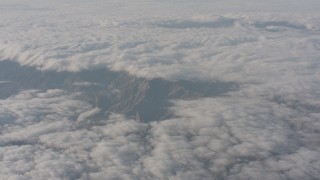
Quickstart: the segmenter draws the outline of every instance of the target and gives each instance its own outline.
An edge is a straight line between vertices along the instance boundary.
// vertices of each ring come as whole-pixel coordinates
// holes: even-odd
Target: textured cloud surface
[[[61,90],[50,90],[46,92],[32,91],[25,91],[13,97],[0,101],[1,122],[0,155],[1,179],[41,179],[45,178],[72,179],[206,179],[219,178],[242,179],[252,178],[257,179],[315,179],[320,176],[319,172],[320,164],[319,139],[319,113],[314,113],[308,117],[309,112],[299,112],[286,106],[277,104],[260,99],[252,100],[241,98],[210,98],[185,102],[181,101],[175,102],[176,106],[172,109],[179,118],[146,124],[127,119],[120,115],[112,115],[107,119],[101,119],[99,125],[95,125],[89,122],[100,111],[84,101],[76,100],[80,94],[68,94]]]
[[[13,0],[0,2],[0,60],[9,60],[44,71],[80,71],[105,67],[115,71],[126,72],[132,76],[149,79],[160,78],[173,81],[184,80],[233,83],[239,85],[239,89],[220,96],[189,100],[173,100],[170,108],[174,116],[158,122],[141,123],[119,114],[105,116],[106,112],[96,106],[81,93],[61,89],[37,90],[24,90],[15,95],[0,100],[0,179],[173,179],[320,179],[320,163],[320,25],[320,2],[313,0],[298,1],[294,0],[260,2],[256,0],[224,1],[125,1],[78,1],[74,0],[49,2]],[[104,84],[79,80],[71,84],[77,87],[97,86],[104,89]],[[0,86],[10,86],[7,75],[0,77]]]

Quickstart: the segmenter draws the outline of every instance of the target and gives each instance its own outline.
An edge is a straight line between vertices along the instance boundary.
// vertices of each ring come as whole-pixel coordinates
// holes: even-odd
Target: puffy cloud
[[[305,131],[299,124],[309,124],[315,128],[319,128],[318,121],[312,117],[282,105],[260,99],[252,99],[232,97],[228,98],[213,98],[191,101],[177,101],[174,110],[177,115],[184,118],[153,124],[154,144],[153,156],[146,158],[145,162],[150,167],[150,171],[155,174],[160,178],[170,177],[180,179],[191,177],[198,179],[213,177],[218,178],[243,179],[252,178],[275,179],[279,179],[303,177],[308,179],[312,179],[319,176],[318,171],[320,167],[319,161],[315,160],[320,156],[319,151],[316,145],[319,137],[319,133],[309,130]],[[190,176],[190,169],[194,173]]]
[[[80,164],[74,161],[65,153],[59,153],[57,149],[47,147],[41,143],[42,136],[48,135],[54,133],[62,133],[74,130],[74,116],[92,107],[88,104],[74,98],[80,94],[69,95],[61,90],[50,90],[46,92],[41,92],[36,90],[32,90],[22,92],[15,96],[0,101],[1,114],[1,135],[0,142],[1,170],[0,175],[2,179],[35,179],[76,178],[80,177],[84,167]]]
[[[131,169],[136,159],[141,158],[144,154],[144,148],[143,144],[145,137],[141,135],[148,125],[143,125],[119,115],[112,115],[107,121],[102,119],[102,124],[95,126],[92,117],[100,111],[84,101],[81,101],[80,94],[69,94],[62,90],[49,90],[45,92],[34,90],[21,92],[17,95],[0,101],[1,119],[1,128],[0,149],[1,166],[0,177],[6,179],[41,179],[45,178],[54,179],[100,179],[108,175],[111,179],[122,176],[135,176]]]
[[[1,114],[11,120],[2,121],[1,128],[2,135],[0,141],[1,177],[16,179],[42,179],[46,176],[53,179],[107,179],[193,179],[224,178],[236,179],[257,178],[273,179],[298,178],[314,179],[319,176],[320,161],[318,161],[320,154],[318,146],[319,113],[307,114],[311,111],[303,113],[297,109],[261,98],[253,99],[231,95],[227,97],[208,98],[188,101],[175,101],[172,110],[176,117],[164,121],[147,123],[140,123],[126,118],[122,115],[113,114],[109,117],[100,119],[100,124],[96,125],[94,116],[100,110],[79,99],[79,94],[69,94],[61,90],[50,90],[46,92],[34,91],[27,91],[1,101]]]
[[[37,90],[23,91],[16,95],[0,100],[0,179],[222,179],[316,179],[320,177],[319,122],[320,115],[319,88],[320,26],[317,1],[270,1],[264,3],[252,0],[247,1],[242,4],[221,2],[151,1],[115,1],[107,3],[99,0],[87,2],[43,2],[35,0],[31,3],[15,0],[0,3],[0,59],[17,61],[22,65],[33,66],[41,70],[76,71],[106,67],[115,71],[124,71],[132,75],[149,79],[158,77],[170,80],[184,79],[232,82],[239,84],[239,90],[216,97],[186,101],[173,101],[172,111],[175,117],[159,122],[140,123],[117,114],[105,118],[102,110],[93,106],[79,93],[71,93],[64,90],[49,90],[44,92]],[[102,85],[83,81],[72,84],[81,87]],[[1,77],[0,86],[6,86],[6,77]]]
[[[10,59],[15,60],[24,65],[35,66],[40,69],[78,71],[84,69],[106,66],[116,71],[126,71],[134,75],[147,78],[160,77],[169,79],[184,78],[196,78],[232,80],[242,80],[253,79],[258,72],[262,72],[271,74],[276,72],[271,71],[274,67],[291,69],[299,67],[299,63],[291,64],[292,59],[304,59],[305,64],[312,64],[318,56],[318,34],[319,26],[318,15],[312,11],[306,13],[303,9],[293,14],[284,10],[282,14],[276,13],[250,13],[228,14],[229,10],[216,16],[206,11],[206,6],[215,7],[204,3],[199,3],[199,10],[188,15],[184,12],[172,12],[160,7],[172,5],[169,3],[155,3],[160,6],[149,16],[140,14],[134,15],[131,3],[124,5],[120,3],[108,3],[104,8],[109,8],[109,11],[102,11],[98,1],[78,3],[78,8],[72,7],[73,3],[62,6],[52,3],[53,10],[43,11],[2,12],[2,16],[9,24],[4,23],[0,45],[1,52],[1,59]],[[144,12],[154,6],[144,1],[139,8]],[[122,12],[125,8],[132,17],[114,16],[118,11]],[[14,29],[24,29],[17,35],[13,33]],[[157,15],[160,8],[163,12],[160,17],[152,17]],[[22,17],[20,13],[27,13],[31,15]],[[92,18],[91,13],[95,12],[96,16]],[[28,7],[37,6],[31,3]],[[252,1],[253,6],[259,4]],[[43,6],[49,6],[41,3],[37,3]]]
[[[78,2],[76,7],[73,2],[60,4],[56,3],[49,4],[53,8],[45,11],[25,10],[34,8],[50,6],[41,2],[26,4],[21,2],[19,7],[9,6],[20,11],[1,11],[2,27],[0,46],[0,60],[8,59],[16,61],[23,65],[34,66],[42,70],[73,71],[103,67],[116,71],[124,71],[135,76],[147,78],[163,78],[171,80],[182,79],[192,79],[229,81],[242,83],[252,91],[258,94],[268,95],[276,93],[282,97],[291,94],[306,94],[305,91],[312,92],[317,89],[319,76],[318,67],[320,37],[318,32],[320,27],[319,14],[311,8],[318,4],[311,0],[300,6],[296,12],[292,12],[292,7],[286,6],[279,6],[281,10],[275,10],[273,3],[244,2],[249,5],[242,7],[242,11],[233,11],[237,5],[233,3],[206,2],[198,3],[181,3],[143,1],[139,3],[139,7],[133,6],[132,2],[114,2],[101,5],[102,1]],[[198,11],[191,10],[186,4],[197,4]],[[212,9],[217,7],[226,9],[213,15]],[[245,9],[250,7],[258,8],[256,11]],[[182,11],[172,11],[179,6]],[[288,4],[300,4],[297,0]],[[18,29],[23,29],[18,34],[14,32]],[[263,3],[264,10],[258,9]],[[120,14],[126,11],[126,17]],[[84,83],[80,85],[90,85]]]

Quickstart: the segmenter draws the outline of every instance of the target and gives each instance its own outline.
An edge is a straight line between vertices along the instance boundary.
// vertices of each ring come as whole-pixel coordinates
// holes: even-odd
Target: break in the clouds
[[[146,79],[161,78],[172,81],[185,80],[212,82],[217,81],[239,85],[237,90],[213,97],[185,100],[172,99],[169,109],[173,115],[162,121],[147,120],[143,123],[120,114],[114,114],[94,106],[83,93],[61,89],[37,90],[25,90],[0,100],[0,179],[173,179],[319,179],[320,175],[320,120],[320,62],[320,25],[319,2],[314,0],[299,1],[293,0],[260,2],[256,0],[226,1],[121,1],[56,1],[52,2],[15,0],[0,2],[0,60],[16,61],[23,66],[31,66],[43,71],[70,72],[107,68],[114,71],[125,72],[132,76]],[[84,89],[89,86],[108,87],[100,81],[84,81],[80,79],[70,83]],[[0,76],[0,86],[9,86],[8,74]],[[114,94],[120,94],[120,90],[109,87]]]

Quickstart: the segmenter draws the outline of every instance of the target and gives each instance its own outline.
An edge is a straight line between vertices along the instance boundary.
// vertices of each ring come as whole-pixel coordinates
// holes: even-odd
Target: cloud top
[[[308,116],[308,112],[303,113],[287,106],[262,99],[252,99],[236,97],[207,98],[189,101],[175,101],[172,110],[178,118],[174,118],[163,121],[144,124],[126,118],[122,115],[113,114],[107,118],[99,118],[100,123],[96,124],[99,109],[93,107],[84,101],[78,100],[79,94],[69,94],[61,90],[49,90],[45,92],[37,91],[26,91],[5,100],[0,100],[1,123],[0,154],[0,174],[1,178],[22,179],[41,179],[45,177],[53,179],[105,179],[123,178],[134,179],[199,179],[218,178],[239,179],[254,178],[275,179],[298,178],[311,179],[319,177],[320,155],[318,146],[319,132],[317,134],[319,113]]]
[[[105,112],[89,103],[83,94],[59,89],[21,91],[16,95],[0,100],[0,179],[185,179],[318,179],[320,175],[319,123],[320,115],[320,75],[319,71],[320,41],[319,1],[270,1],[262,3],[252,0],[237,3],[226,1],[187,1],[113,1],[108,2],[97,0],[92,1],[44,2],[34,0],[28,4],[20,0],[0,3],[0,60],[10,60],[45,71],[79,71],[106,67],[111,70],[125,72],[133,76],[147,79],[160,78],[173,81],[178,80],[233,82],[239,86],[237,90],[215,97],[190,100],[172,100],[173,117],[157,122],[141,123],[119,114],[104,117]],[[94,86],[105,88],[96,82],[78,81],[71,84],[84,88]],[[6,77],[1,77],[0,85],[7,85]],[[116,89],[112,89],[115,95],[121,92]]]

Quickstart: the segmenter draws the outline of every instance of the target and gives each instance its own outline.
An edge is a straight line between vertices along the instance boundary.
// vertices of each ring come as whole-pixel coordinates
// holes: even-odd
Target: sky
[[[233,83],[238,85],[238,89],[218,96],[188,100],[172,99],[170,110],[175,115],[162,121],[138,122],[122,114],[114,113],[107,117],[99,119],[102,110],[92,104],[81,96],[81,92],[70,92],[63,89],[24,89],[14,95],[0,99],[0,179],[20,180],[30,179],[173,179],[320,179],[320,61],[320,0],[272,0],[268,1],[248,0],[178,0],[110,0],[106,1],[98,0],[87,1],[83,0],[52,1],[32,0],[1,0],[0,5],[0,61],[14,61],[22,66],[33,67],[40,71],[77,72],[106,68],[116,72],[125,72],[134,77],[147,79],[162,78],[169,81],[183,80]],[[1,76],[0,86],[9,86],[12,81]],[[77,82],[79,86],[101,85],[97,82]]]

